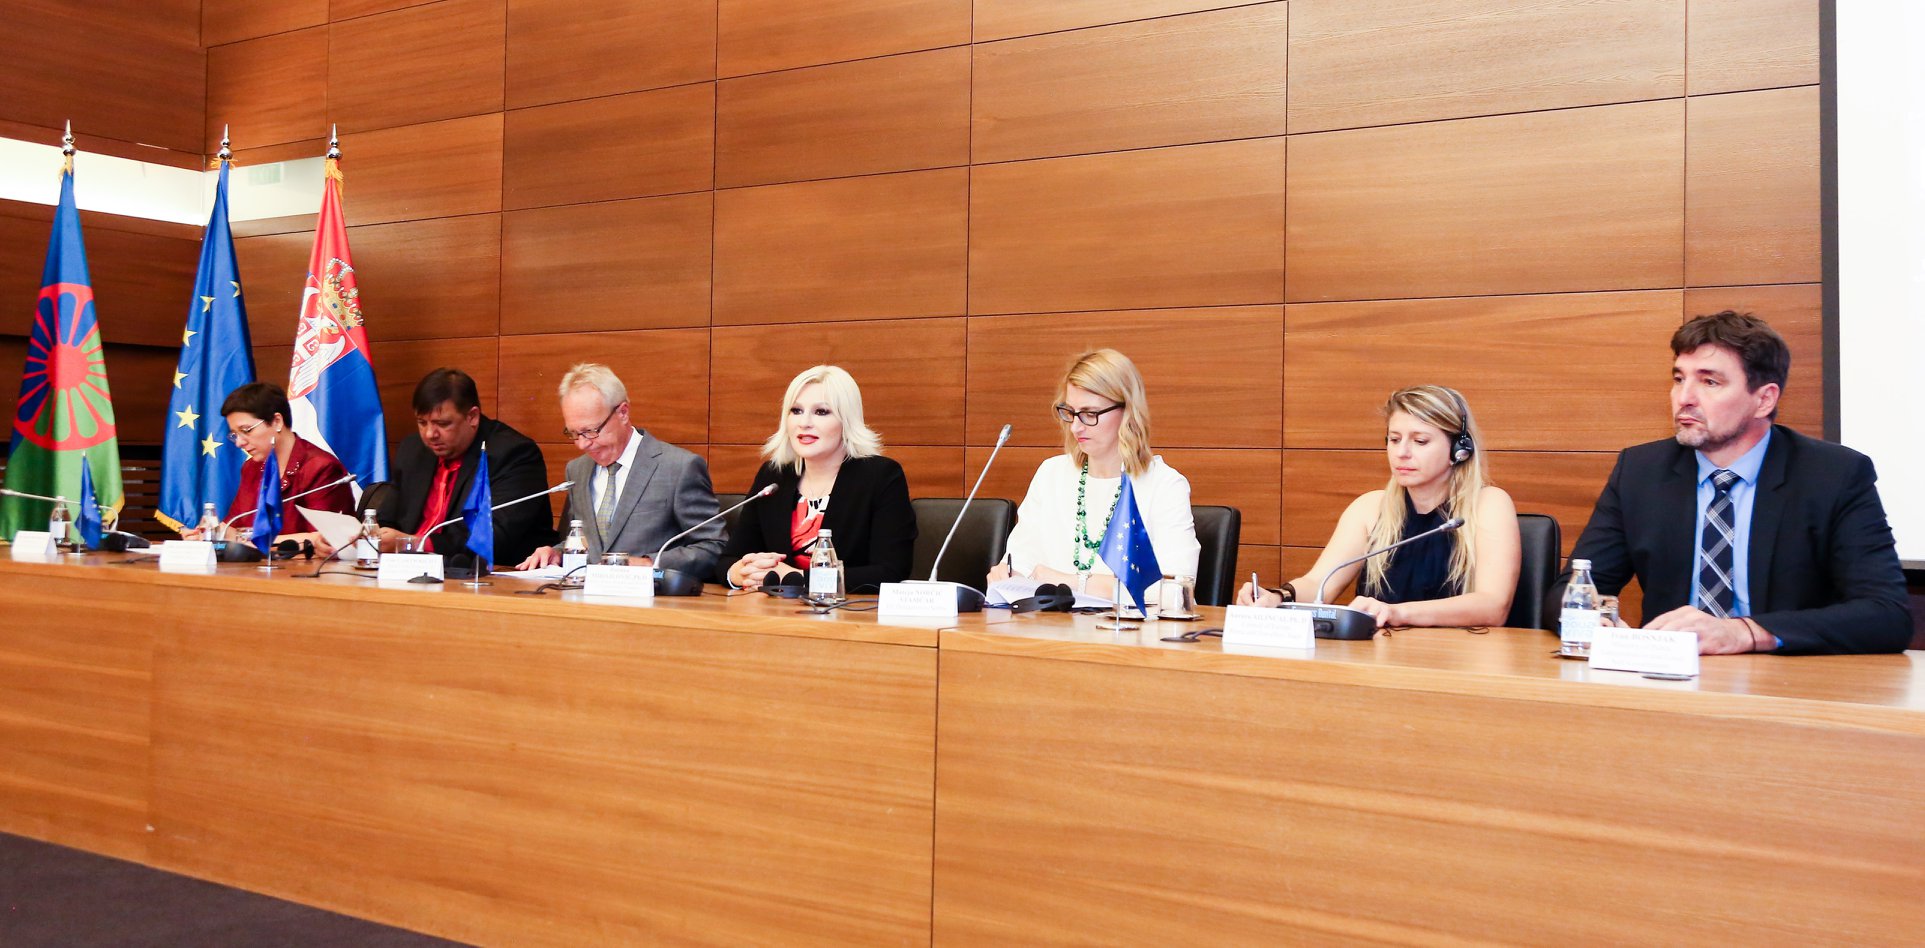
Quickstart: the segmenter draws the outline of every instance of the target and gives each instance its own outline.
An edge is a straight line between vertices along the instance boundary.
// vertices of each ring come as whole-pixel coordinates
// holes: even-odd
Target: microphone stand
[[[770,483],[741,501],[699,522],[665,541],[651,560],[651,565],[656,581],[656,594],[664,596],[700,596],[703,584],[701,577],[676,570],[667,570],[661,566],[662,556],[670,546],[711,522],[721,518],[755,500],[769,496],[775,492],[776,484]]]
[[[1011,435],[1013,425],[1005,424],[1001,429],[994,448],[967,497],[933,561],[928,579],[919,581],[909,581],[918,584],[938,584],[951,587],[954,592],[958,613],[981,611],[986,596],[984,592],[964,584],[943,582],[938,579],[940,562],[995,460]]]
[[[572,481],[565,481],[559,484],[531,494],[493,505],[489,509],[490,513],[548,495],[565,491],[572,487]],[[481,577],[487,569],[481,558],[476,556],[477,567],[473,578],[464,583],[469,586],[476,587],[492,584],[482,581]],[[417,534],[417,539],[424,539],[433,533],[443,528],[466,519],[465,515],[451,518]],[[425,573],[408,581],[416,583],[431,583],[439,581]]]
[[[1307,610],[1312,613],[1314,635],[1319,638],[1346,640],[1366,640],[1374,637],[1377,627],[1375,618],[1366,613],[1348,606],[1326,605],[1324,599],[1327,583],[1337,573],[1348,567],[1434,535],[1454,531],[1463,525],[1463,519],[1454,517],[1434,528],[1347,560],[1328,571],[1320,581],[1315,601],[1311,603],[1282,603],[1280,608]]]

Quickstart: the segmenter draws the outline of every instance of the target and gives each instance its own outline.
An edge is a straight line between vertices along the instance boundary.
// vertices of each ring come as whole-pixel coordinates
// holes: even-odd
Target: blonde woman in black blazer
[[[780,426],[764,446],[765,461],[749,489],[751,495],[773,482],[777,491],[746,506],[724,550],[722,579],[737,588],[758,589],[770,571],[785,575],[807,569],[809,552],[820,530],[829,529],[844,567],[849,592],[874,592],[884,582],[899,582],[909,577],[917,530],[906,479],[898,462],[883,456],[880,437],[864,424],[860,391],[853,378],[841,367],[814,366],[795,377],[784,396]]]

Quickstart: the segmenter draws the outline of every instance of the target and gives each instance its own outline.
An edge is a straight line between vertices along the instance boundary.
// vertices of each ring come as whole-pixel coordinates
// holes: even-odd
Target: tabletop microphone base
[[[1327,604],[1297,603],[1283,603],[1279,608],[1311,612],[1314,635],[1318,638],[1342,640],[1367,640],[1373,638],[1378,628],[1375,618],[1369,614],[1349,607]]]

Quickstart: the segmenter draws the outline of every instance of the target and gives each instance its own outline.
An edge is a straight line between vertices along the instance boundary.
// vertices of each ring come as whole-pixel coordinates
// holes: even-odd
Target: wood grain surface
[[[1822,277],[1822,219],[1820,211],[1819,90],[1815,85],[1796,88],[1691,98],[1687,107],[1686,279],[1691,286],[1815,282]]]
[[[502,332],[510,334],[699,326],[708,324],[711,264],[712,196],[706,192],[591,204],[574,204],[504,213],[500,299]]]
[[[503,203],[508,209],[605,201],[647,196],[709,190],[714,185],[715,91],[712,82],[508,111],[505,121],[503,149]]]
[[[1820,0],[1690,0],[1688,7],[1688,92],[1693,95],[1812,84],[1820,81],[1819,48]]]
[[[208,82],[205,135],[202,153],[217,154],[225,127],[237,146],[256,147],[310,139],[327,131],[327,73],[314,65],[327,61],[328,28],[320,26],[211,47],[207,53]]]
[[[652,0],[646,4],[622,0],[508,0],[506,23],[506,101],[509,108],[584,99],[715,79],[716,47],[716,0]]]
[[[504,104],[505,6],[502,0],[445,0],[431,4],[337,22],[329,28],[328,69],[328,108],[330,121],[338,122],[344,132],[389,128],[501,111]]]
[[[817,0],[803,5],[785,0],[718,0],[718,72],[728,77],[967,44],[970,40],[971,0]]]

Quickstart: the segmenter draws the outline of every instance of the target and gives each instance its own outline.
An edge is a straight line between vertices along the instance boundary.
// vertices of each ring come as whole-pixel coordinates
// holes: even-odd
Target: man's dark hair
[[[1697,316],[1686,322],[1674,333],[1670,344],[1675,355],[1683,355],[1708,344],[1728,350],[1738,357],[1746,377],[1747,391],[1756,391],[1765,384],[1774,383],[1783,391],[1788,376],[1791,360],[1789,349],[1782,337],[1765,321],[1750,314],[1727,310],[1713,314]]]
[[[412,406],[416,415],[425,415],[430,413],[443,402],[452,402],[455,408],[464,414],[480,404],[477,386],[471,376],[459,369],[448,367],[432,369],[421,379],[413,393]]]
[[[291,426],[291,406],[285,392],[280,386],[262,382],[252,382],[238,387],[227,395],[219,411],[223,416],[237,412],[244,412],[265,421],[271,420],[275,414],[280,414],[284,424]]]

